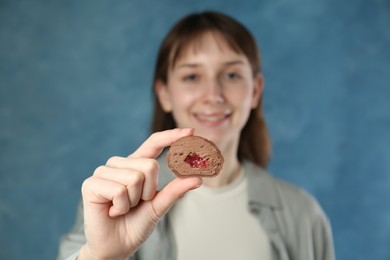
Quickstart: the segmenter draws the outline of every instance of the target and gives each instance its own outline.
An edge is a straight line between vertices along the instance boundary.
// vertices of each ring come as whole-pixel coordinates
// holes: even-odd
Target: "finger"
[[[175,141],[182,137],[192,135],[194,130],[191,128],[175,128],[177,129],[167,130],[160,132],[153,133],[133,154],[129,155],[130,158],[144,157],[149,158],[156,158],[162,151],[166,147],[171,145]]]
[[[135,169],[141,172],[145,175],[143,187],[141,196],[142,200],[150,200],[154,197],[158,187],[158,172],[159,166],[158,162],[154,159],[144,158],[129,158],[117,157],[113,157],[108,160],[106,165],[110,167]]]
[[[134,207],[138,204],[143,192],[143,189],[145,185],[145,177],[144,173],[134,169],[122,168],[113,168],[106,166],[100,166],[95,170],[94,175],[99,178],[116,182],[123,185],[127,190],[128,195],[130,203],[130,207]],[[154,193],[157,191],[155,189]]]
[[[185,179],[177,178],[172,181],[158,193],[152,201],[152,205],[157,218],[158,219],[168,212],[169,209],[181,198],[189,191],[198,188],[202,183],[202,179],[198,177],[183,178]]]
[[[129,211],[130,207],[130,203],[127,190],[125,186],[116,182],[108,180],[98,178],[94,177],[90,177],[83,182],[82,188],[83,202],[85,206],[91,206],[93,211],[96,212],[93,214],[107,214],[107,209],[109,213],[109,216],[114,217],[125,214]]]

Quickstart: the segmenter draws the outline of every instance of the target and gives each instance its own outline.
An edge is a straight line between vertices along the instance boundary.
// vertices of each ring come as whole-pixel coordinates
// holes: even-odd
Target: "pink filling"
[[[193,168],[206,168],[207,166],[207,160],[206,160],[195,153],[191,153],[187,155],[187,157],[183,160],[187,163]]]

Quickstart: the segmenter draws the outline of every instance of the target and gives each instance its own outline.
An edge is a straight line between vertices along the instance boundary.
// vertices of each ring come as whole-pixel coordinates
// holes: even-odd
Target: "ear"
[[[264,83],[263,75],[260,73],[259,73],[255,76],[254,80],[254,84],[252,100],[252,106],[251,104],[252,109],[256,108],[257,107],[263,93]]]
[[[163,108],[164,112],[168,113],[172,111],[172,107],[170,95],[169,95],[167,86],[161,80],[157,80],[155,83],[155,91],[161,106]]]

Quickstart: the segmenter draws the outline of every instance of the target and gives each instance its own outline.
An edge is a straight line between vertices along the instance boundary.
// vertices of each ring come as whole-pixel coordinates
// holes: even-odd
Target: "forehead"
[[[218,32],[208,31],[210,32],[204,32],[189,39],[173,48],[170,57],[170,67],[172,68],[176,65],[178,61],[189,55],[197,54],[201,51],[207,48],[212,48],[210,47],[217,48],[221,52],[232,52],[239,55],[244,55],[235,44],[230,42],[225,37],[225,36]]]

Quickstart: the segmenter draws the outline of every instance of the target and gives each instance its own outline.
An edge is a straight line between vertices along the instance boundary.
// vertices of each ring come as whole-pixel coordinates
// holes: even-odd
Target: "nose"
[[[213,104],[222,104],[225,100],[223,93],[223,87],[221,83],[218,79],[210,79],[206,85],[205,88],[205,98],[206,102]]]

